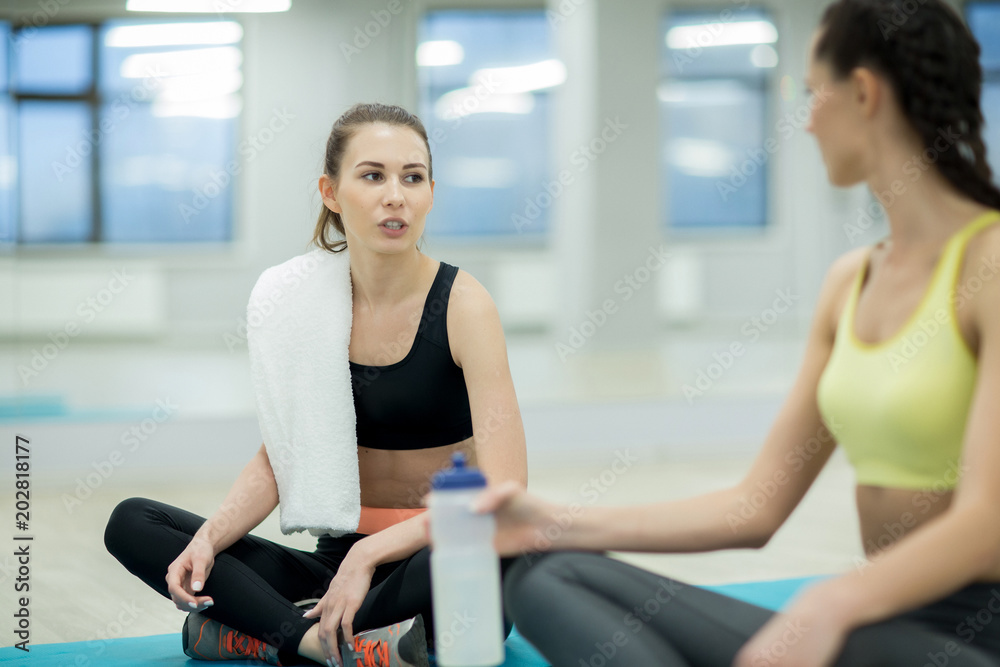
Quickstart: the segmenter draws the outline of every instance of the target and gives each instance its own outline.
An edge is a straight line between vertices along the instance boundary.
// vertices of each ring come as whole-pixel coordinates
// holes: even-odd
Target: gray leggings
[[[521,633],[556,667],[730,667],[739,648],[775,613],[767,609],[667,578],[598,554],[567,552],[521,557],[505,578],[506,610]],[[866,626],[852,632],[835,667],[995,667],[1000,664],[1000,616],[1000,584],[973,584],[938,602],[884,622]],[[806,630],[791,623],[783,639],[791,644]],[[787,647],[775,644],[772,655],[779,658]],[[768,656],[761,656],[754,667],[772,664]]]

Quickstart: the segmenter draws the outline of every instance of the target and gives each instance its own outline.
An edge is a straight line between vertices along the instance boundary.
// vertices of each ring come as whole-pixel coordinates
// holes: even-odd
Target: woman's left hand
[[[734,659],[733,667],[828,667],[833,664],[842,651],[849,630],[828,614],[816,613],[796,605],[784,612],[776,614],[745,644]]]
[[[361,563],[351,558],[350,551],[330,584],[326,593],[317,605],[304,614],[305,619],[320,616],[318,634],[328,665],[341,665],[340,647],[338,640],[338,630],[343,630],[343,641],[353,646],[353,620],[370,588],[375,566]]]

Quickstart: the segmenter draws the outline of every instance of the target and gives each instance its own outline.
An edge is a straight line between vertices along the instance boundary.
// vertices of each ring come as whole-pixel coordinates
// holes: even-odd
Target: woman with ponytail
[[[958,15],[941,0],[840,0],[827,8],[812,43],[806,83],[820,95],[808,128],[817,140],[831,182],[840,187],[865,182],[873,193],[892,192],[895,198],[887,207],[890,234],[877,244],[847,253],[831,266],[823,286],[800,373],[748,474],[734,486],[688,500],[620,508],[564,508],[529,495],[514,484],[491,486],[478,501],[480,511],[496,511],[499,523],[498,547],[507,555],[539,550],[538,535],[552,536],[542,554],[528,553],[510,570],[505,587],[507,610],[522,633],[556,666],[614,665],[672,667],[830,666],[845,667],[988,667],[1000,663],[1000,404],[1000,192],[993,183],[981,132],[979,47]],[[764,546],[794,510],[836,447],[843,447],[856,472],[861,539],[869,559],[865,566],[810,587],[779,613],[655,575],[593,551],[691,552]],[[739,513],[746,500],[764,488],[774,491],[751,518]]]
[[[267,447],[263,445],[242,471],[219,510],[206,519],[179,508],[144,498],[125,499],[113,512],[104,536],[108,550],[129,570],[188,614],[182,633],[184,653],[198,660],[260,660],[272,665],[311,664],[346,667],[428,667],[427,638],[434,636],[428,541],[421,519],[421,497],[430,487],[430,478],[460,452],[492,481],[527,482],[524,434],[497,310],[488,292],[467,272],[423,254],[418,248],[433,201],[434,182],[428,137],[420,120],[400,106],[358,103],[336,120],[326,145],[323,173],[317,183],[324,207],[312,241],[327,253],[348,251],[352,297],[352,316],[348,351],[356,426],[361,509],[357,531],[339,536],[321,534],[313,551],[295,549],[248,534],[280,501]]]

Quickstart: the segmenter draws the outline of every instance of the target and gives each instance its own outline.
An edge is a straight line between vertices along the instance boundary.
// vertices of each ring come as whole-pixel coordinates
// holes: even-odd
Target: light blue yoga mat
[[[8,647],[0,649],[0,663],[28,667],[205,667],[205,661],[188,660],[181,650],[181,639],[178,633],[145,637],[57,644],[32,645],[29,653]],[[774,610],[780,609],[798,590],[824,577],[808,577],[794,579],[710,586],[704,588]],[[507,657],[504,667],[545,667],[549,665],[515,629],[505,644]],[[262,663],[246,661],[226,661],[218,667],[235,667],[257,665]]]

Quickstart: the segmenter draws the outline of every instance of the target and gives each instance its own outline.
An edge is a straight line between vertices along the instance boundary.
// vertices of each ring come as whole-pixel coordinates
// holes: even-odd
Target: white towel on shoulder
[[[283,534],[308,530],[312,535],[331,534],[335,536],[356,531],[360,516],[360,489],[357,450],[356,421],[348,355],[352,318],[352,293],[348,252],[333,253],[317,248],[264,271],[251,292],[247,313],[247,338],[258,420],[279,493],[280,528]]]

